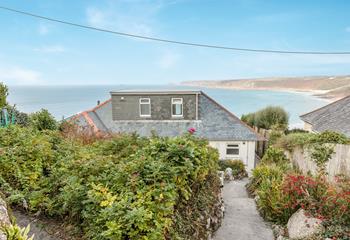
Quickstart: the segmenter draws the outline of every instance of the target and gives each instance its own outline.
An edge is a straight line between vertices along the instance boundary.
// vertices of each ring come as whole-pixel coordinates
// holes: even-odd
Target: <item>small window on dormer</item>
[[[183,115],[183,99],[181,98],[172,98],[172,116],[175,117],[182,117]]]
[[[150,98],[140,98],[139,102],[140,104],[140,116],[143,117],[150,117],[151,115],[151,103]]]

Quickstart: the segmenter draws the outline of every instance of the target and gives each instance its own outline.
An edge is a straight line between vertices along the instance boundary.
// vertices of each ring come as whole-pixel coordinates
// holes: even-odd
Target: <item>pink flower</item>
[[[190,134],[194,134],[196,130],[196,129],[192,127],[188,129],[188,131]]]

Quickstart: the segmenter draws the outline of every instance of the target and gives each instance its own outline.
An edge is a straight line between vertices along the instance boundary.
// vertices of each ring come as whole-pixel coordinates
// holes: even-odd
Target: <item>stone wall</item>
[[[0,197],[0,226],[7,225],[11,225],[11,224],[7,209],[7,206],[4,200]],[[5,235],[0,230],[0,240],[5,240],[7,239]]]

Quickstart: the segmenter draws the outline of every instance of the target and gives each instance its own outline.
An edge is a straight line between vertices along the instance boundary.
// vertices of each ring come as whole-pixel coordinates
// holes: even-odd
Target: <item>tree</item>
[[[56,121],[53,116],[49,113],[49,111],[45,109],[41,109],[41,110],[37,112],[30,115],[30,120],[33,127],[36,128],[41,131],[44,130],[56,130],[58,127],[58,125]]]
[[[8,88],[4,83],[0,83],[0,108],[2,108],[8,105],[7,100],[8,92]]]
[[[289,117],[288,113],[281,107],[277,106],[269,106],[265,108],[258,111],[254,113],[249,113],[245,115],[242,115],[241,120],[248,124],[248,125],[266,129],[275,129],[284,130],[288,127]]]

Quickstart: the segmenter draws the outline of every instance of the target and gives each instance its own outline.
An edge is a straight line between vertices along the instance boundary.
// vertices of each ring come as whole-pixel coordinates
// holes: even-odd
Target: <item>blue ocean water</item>
[[[290,127],[302,127],[302,123],[298,116],[314,109],[328,104],[328,101],[304,93],[282,92],[278,91],[234,90],[222,89],[196,88],[172,85],[162,86],[129,86],[119,85],[117,86],[10,86],[9,102],[16,105],[19,110],[29,113],[40,110],[42,108],[47,109],[59,120],[85,110],[95,107],[98,100],[103,101],[109,99],[109,92],[114,90],[129,89],[191,89],[202,90],[235,114],[239,117],[243,114],[253,112],[269,105],[280,106],[284,107],[288,112],[290,116]]]

